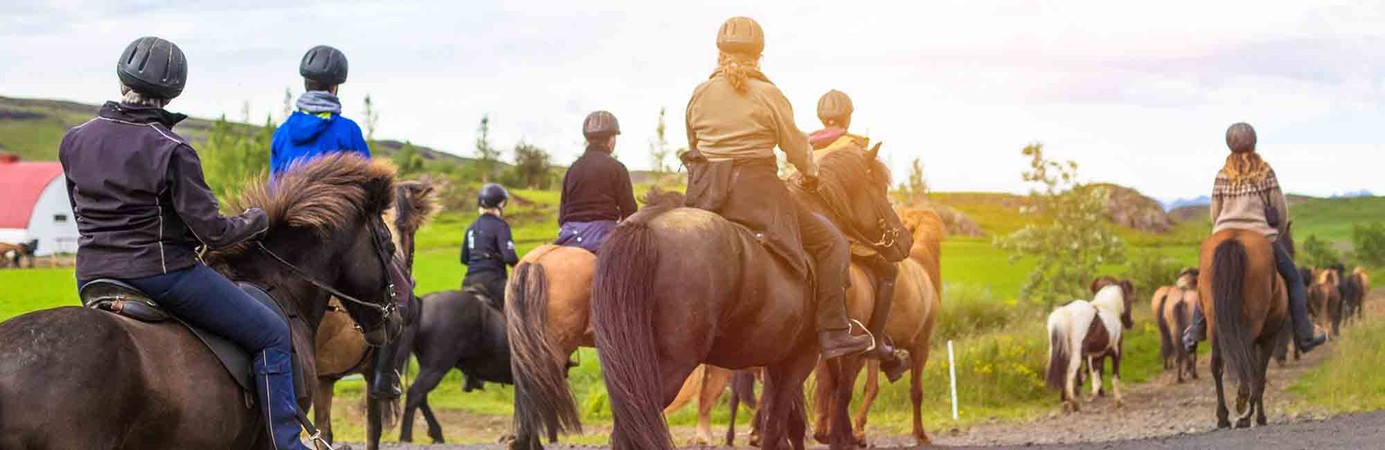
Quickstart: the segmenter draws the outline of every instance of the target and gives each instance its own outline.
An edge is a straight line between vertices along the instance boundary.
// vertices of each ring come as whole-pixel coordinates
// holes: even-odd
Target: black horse
[[[93,309],[64,307],[28,313],[0,323],[0,448],[11,450],[97,449],[102,450],[152,450],[175,449],[232,450],[272,448],[257,407],[207,347],[176,322],[148,323]],[[298,313],[289,321],[293,339],[306,373],[314,373],[312,336],[326,309],[330,289],[363,301],[345,306],[355,320],[367,325],[367,340],[376,344],[385,342],[398,318],[390,307],[392,276],[380,261],[393,251],[381,213],[390,206],[394,181],[394,169],[353,156],[328,156],[281,175],[272,191],[264,185],[252,186],[231,209],[257,205],[267,212],[272,226],[259,244],[241,244],[206,255],[207,263],[231,279],[251,283],[268,291],[284,309]],[[306,410],[316,379],[308,376],[301,393],[310,397],[297,406]]]
[[[413,437],[413,419],[415,410],[421,410],[428,427],[428,436],[436,443],[444,443],[441,427],[427,401],[428,394],[435,389],[446,373],[455,368],[461,370],[466,378],[465,392],[481,388],[483,382],[513,384],[509,345],[504,314],[500,308],[500,301],[491,299],[482,289],[468,288],[461,291],[446,291],[430,294],[420,299],[421,314],[415,325],[407,328],[402,338],[401,350],[411,349],[418,361],[419,373],[408,390],[401,424],[400,442],[411,442]]]

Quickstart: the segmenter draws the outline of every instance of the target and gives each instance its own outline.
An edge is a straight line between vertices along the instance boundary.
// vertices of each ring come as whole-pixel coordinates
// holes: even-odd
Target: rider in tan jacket
[[[805,134],[796,127],[791,106],[783,94],[758,69],[765,36],[758,23],[748,18],[734,17],[723,23],[716,42],[720,52],[716,73],[695,89],[685,114],[690,151],[683,158],[689,167],[688,205],[719,213],[728,219],[748,227],[793,268],[807,274],[804,250],[816,261],[816,325],[824,358],[830,358],[866,352],[874,346],[869,335],[852,336],[843,301],[849,261],[846,240],[830,221],[800,205],[778,177],[774,150],[777,146],[804,177],[807,189],[814,189],[818,170]]]

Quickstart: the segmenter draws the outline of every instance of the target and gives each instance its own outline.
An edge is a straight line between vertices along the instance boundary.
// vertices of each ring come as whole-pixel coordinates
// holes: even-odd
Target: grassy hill
[[[56,160],[58,149],[63,135],[69,128],[84,123],[95,116],[100,106],[57,100],[12,98],[0,96],[0,150],[17,154],[24,160],[39,161]],[[203,141],[216,120],[189,118],[176,127],[177,132],[195,142]],[[422,146],[414,145],[422,157],[428,160],[446,161],[461,164],[470,159]],[[393,140],[378,140],[373,150],[379,155],[390,156],[404,146],[404,142]],[[261,125],[236,123],[235,126],[248,130]]]

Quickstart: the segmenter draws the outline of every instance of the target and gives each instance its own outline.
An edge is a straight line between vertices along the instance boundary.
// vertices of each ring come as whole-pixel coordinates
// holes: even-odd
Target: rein
[[[817,199],[819,204],[823,205],[831,215],[835,217],[837,223],[841,224],[842,232],[851,240],[867,244],[875,250],[880,252],[892,248],[896,243],[901,232],[900,228],[889,225],[881,212],[877,211],[877,224],[882,231],[880,237],[874,240],[866,238],[854,221],[846,219],[852,216],[843,213],[823,196],[820,188],[811,190],[798,183],[788,183],[795,189],[812,194]]]
[[[392,302],[385,306],[363,301],[344,293],[326,284],[321,282],[267,248],[262,243],[257,241],[256,244],[259,250],[266,254],[301,278],[313,285],[330,293],[340,299],[366,307],[373,309],[383,314],[387,314],[395,308]],[[393,285],[391,282],[390,288],[392,291]]]

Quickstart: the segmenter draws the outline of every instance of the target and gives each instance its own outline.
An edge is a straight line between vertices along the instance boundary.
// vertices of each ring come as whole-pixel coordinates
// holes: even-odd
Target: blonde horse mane
[[[1323,269],[1317,277],[1317,284],[1329,285],[1334,287],[1338,285],[1340,281],[1335,271],[1330,269]]]
[[[939,296],[941,295],[940,259],[941,255],[941,243],[946,231],[945,225],[939,215],[932,208],[898,207],[896,209],[901,221],[913,238],[913,246],[910,252],[910,258],[915,260],[922,265],[930,277]]]

